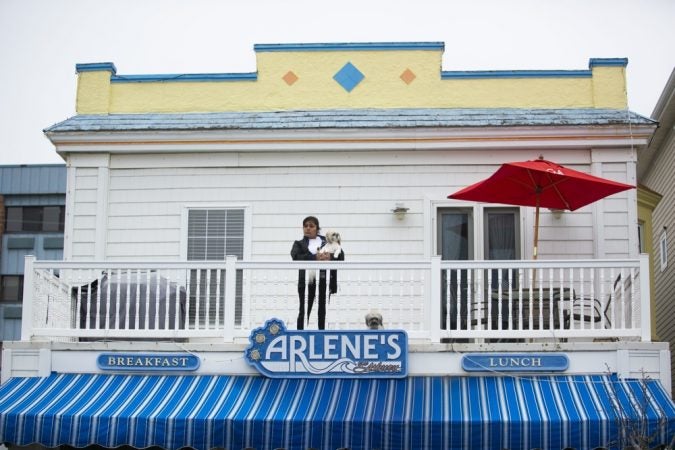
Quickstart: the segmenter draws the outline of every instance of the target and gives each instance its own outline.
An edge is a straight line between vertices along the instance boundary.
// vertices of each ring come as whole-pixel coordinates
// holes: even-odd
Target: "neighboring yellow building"
[[[658,195],[659,202],[653,204],[649,223],[645,222],[645,242],[652,247],[648,251],[652,259],[651,264],[653,303],[653,329],[658,340],[669,341],[671,352],[675,349],[675,325],[672,320],[675,313],[675,265],[669,262],[669,255],[674,255],[672,234],[675,227],[675,179],[672,174],[675,162],[675,68],[671,73],[651,116],[659,122],[659,126],[645,151],[639,153],[637,174],[640,183],[659,194],[652,194],[652,198]],[[671,374],[675,374],[675,364],[671,361]],[[675,387],[675,376],[673,376],[673,387]]]
[[[637,199],[638,207],[638,223],[640,238],[640,252],[649,254],[651,271],[650,272],[650,294],[652,307],[651,308],[651,322],[656,325],[657,310],[655,302],[655,286],[654,281],[656,268],[654,260],[653,231],[653,212],[662,198],[662,195],[642,185],[638,185]],[[658,336],[658,328],[652,327],[652,340],[656,341],[660,340]]]

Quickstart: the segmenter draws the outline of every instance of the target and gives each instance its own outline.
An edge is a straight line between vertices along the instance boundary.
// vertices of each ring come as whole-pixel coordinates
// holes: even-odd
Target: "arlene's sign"
[[[407,334],[401,330],[325,331],[315,331],[303,330],[293,331],[287,330],[283,322],[278,319],[267,320],[263,327],[254,329],[250,336],[250,344],[245,353],[245,359],[265,376],[276,378],[396,378],[405,377],[408,371],[407,350]]]

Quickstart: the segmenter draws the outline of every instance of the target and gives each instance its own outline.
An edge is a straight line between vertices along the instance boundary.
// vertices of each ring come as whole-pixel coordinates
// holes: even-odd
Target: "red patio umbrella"
[[[537,259],[539,207],[572,211],[610,195],[630,189],[634,186],[598,177],[561,166],[541,158],[534,160],[505,163],[489,178],[469,186],[448,196],[448,198],[483,202],[536,207],[533,258]]]

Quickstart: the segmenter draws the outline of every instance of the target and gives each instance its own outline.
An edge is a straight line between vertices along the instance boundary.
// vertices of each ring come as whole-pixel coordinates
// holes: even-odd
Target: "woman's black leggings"
[[[326,271],[322,269],[319,273],[319,282],[318,329],[325,330],[326,302]],[[297,319],[297,330],[304,330],[305,320],[305,277],[300,275],[298,285],[299,307],[299,313]],[[316,294],[316,281],[314,280],[307,283],[307,307],[306,320],[308,323]]]

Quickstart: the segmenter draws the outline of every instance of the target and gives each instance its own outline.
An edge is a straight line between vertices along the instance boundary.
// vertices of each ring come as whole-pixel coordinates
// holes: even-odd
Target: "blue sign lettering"
[[[462,359],[462,366],[465,371],[514,372],[554,372],[565,371],[569,366],[569,360],[566,355],[557,353],[475,353],[464,355]]]
[[[97,364],[100,370],[129,371],[194,371],[198,369],[200,365],[200,359],[196,356],[191,354],[161,353],[148,354],[140,353],[101,353],[97,359]]]

